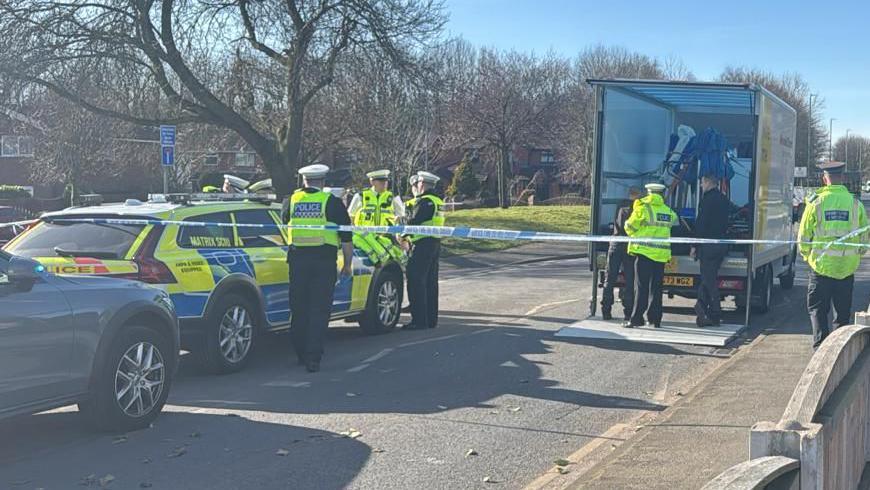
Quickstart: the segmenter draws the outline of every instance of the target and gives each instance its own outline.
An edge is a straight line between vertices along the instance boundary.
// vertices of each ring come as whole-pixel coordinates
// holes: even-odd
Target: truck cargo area
[[[793,192],[796,115],[794,110],[764,88],[750,84],[678,82],[639,80],[589,80],[595,91],[596,108],[591,234],[611,235],[618,208],[627,204],[630,188],[643,189],[645,184],[654,182],[666,185],[665,201],[680,217],[681,225],[672,229],[672,237],[694,237],[694,227],[701,195],[700,176],[712,174],[720,177],[720,189],[732,204],[725,239],[791,240],[793,233],[792,196]],[[719,285],[722,296],[732,298],[740,311],[749,304],[762,313],[768,308],[773,281],[778,278],[783,287],[790,288],[794,277],[795,247],[788,244],[730,245],[728,256],[720,269]],[[669,297],[695,298],[699,280],[699,264],[690,257],[691,244],[675,243],[671,247],[673,258],[665,267],[664,294]],[[590,315],[596,314],[599,288],[603,286],[608,243],[590,244],[590,266],[594,273],[595,292],[590,304]],[[750,308],[746,308],[744,324],[748,324]]]

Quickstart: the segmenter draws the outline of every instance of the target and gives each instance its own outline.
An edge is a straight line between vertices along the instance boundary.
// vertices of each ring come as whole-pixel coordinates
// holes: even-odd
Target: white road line
[[[305,388],[310,387],[311,383],[307,381],[303,382],[285,381],[276,380],[274,381],[266,382],[261,386],[268,387],[282,387],[301,388]]]
[[[359,372],[369,367],[369,364],[363,364],[350,368],[345,371],[349,373],[354,373]]]
[[[397,347],[402,348],[412,346],[425,344],[462,336],[464,334],[454,334],[450,335],[430,338],[417,341],[409,342],[401,344]]]
[[[378,353],[362,361],[362,363],[372,363],[384,357],[390,353],[395,349],[392,348],[388,348],[384,349]]]

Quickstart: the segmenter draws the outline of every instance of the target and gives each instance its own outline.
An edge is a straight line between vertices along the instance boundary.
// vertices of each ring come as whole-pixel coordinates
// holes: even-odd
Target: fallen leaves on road
[[[467,457],[474,456],[478,456],[479,454],[477,451],[473,449],[469,449],[466,453],[465,456]]]
[[[340,432],[339,435],[343,436],[343,437],[352,439],[356,439],[362,436],[362,433],[355,429],[351,428],[346,431]]]
[[[84,486],[90,486],[96,483],[97,482],[97,478],[95,474],[91,474],[85,477],[84,477],[80,480],[79,485]]]
[[[570,470],[564,467],[560,466],[558,467],[557,468],[557,472],[562,475],[570,473]]]
[[[346,397],[357,397],[358,395],[357,393],[349,392],[347,392],[346,395]]]
[[[483,478],[483,482],[486,483],[495,484],[500,482],[494,478],[489,476],[487,476]]]
[[[143,458],[141,461],[142,464],[149,464],[153,461],[151,459],[146,457],[147,458]]]
[[[554,461],[554,464],[560,467],[564,467],[569,465],[573,463],[565,459],[561,458]]]
[[[112,442],[113,445],[120,444],[128,442],[128,437],[124,435],[116,437],[115,437]]]
[[[187,446],[179,446],[174,449],[174,450],[167,454],[167,458],[177,458],[186,454],[187,450]]]
[[[682,391],[678,391],[674,393],[674,396],[684,396],[684,393]]]
[[[289,451],[285,449],[279,449],[276,451],[276,455],[284,457],[285,456],[289,455]]]
[[[190,439],[191,438],[199,438],[201,437],[201,433],[196,431],[189,434]]]
[[[373,448],[372,451],[372,453],[385,453],[386,451],[384,449],[380,448]]]
[[[509,407],[508,410],[515,413],[521,411],[522,409],[522,408],[518,406],[513,406],[515,407]]]
[[[111,484],[115,479],[114,475],[108,474],[98,480],[99,485],[101,488],[105,488]]]

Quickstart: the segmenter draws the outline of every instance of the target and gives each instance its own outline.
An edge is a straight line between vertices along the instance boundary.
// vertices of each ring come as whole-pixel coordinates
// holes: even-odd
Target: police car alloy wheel
[[[400,313],[399,297],[396,284],[391,281],[386,281],[382,283],[378,293],[378,315],[380,320],[383,325],[390,325],[396,322]]]
[[[252,344],[253,332],[254,327],[251,321],[251,316],[245,308],[239,305],[235,305],[226,311],[221,321],[219,329],[218,338],[222,356],[228,361],[233,363],[237,363],[246,357]]]

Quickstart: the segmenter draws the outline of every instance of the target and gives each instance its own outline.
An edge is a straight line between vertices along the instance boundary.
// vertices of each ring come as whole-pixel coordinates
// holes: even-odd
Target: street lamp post
[[[830,127],[829,132],[829,158],[830,160],[834,160],[833,148],[833,122],[837,119],[835,118],[831,118],[829,123]]]
[[[809,94],[809,107],[808,112],[809,112],[807,124],[808,135],[807,146],[807,157],[806,162],[808,170],[812,160],[812,141],[813,119],[813,99],[819,94]]]
[[[848,171],[848,166],[849,146],[849,134],[851,130],[852,129],[847,129],[845,135],[845,155],[846,171]]]

